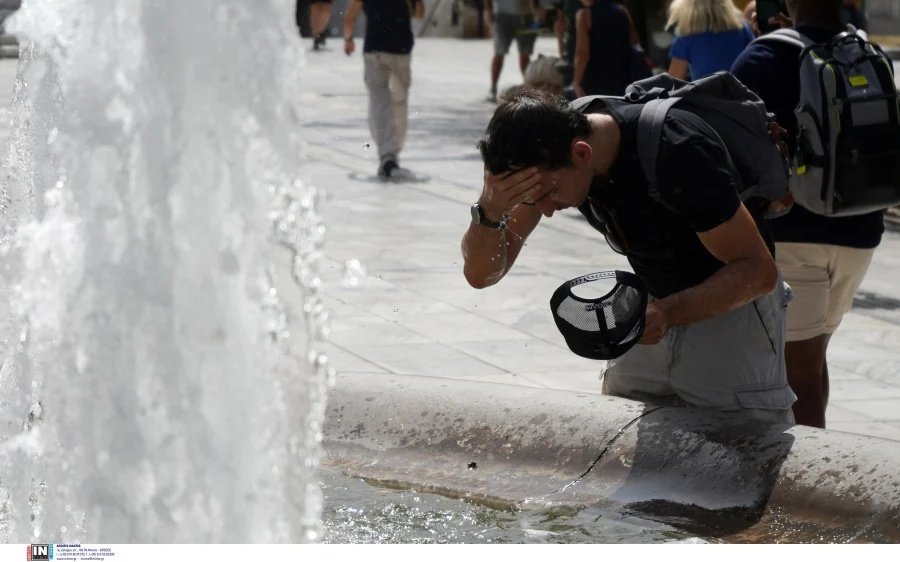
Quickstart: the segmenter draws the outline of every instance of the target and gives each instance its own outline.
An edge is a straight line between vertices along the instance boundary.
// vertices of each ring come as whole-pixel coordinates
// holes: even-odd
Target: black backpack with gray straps
[[[812,212],[827,216],[850,216],[881,210],[900,203],[900,109],[891,62],[877,45],[868,41],[865,34],[849,25],[847,30],[826,43],[815,43],[794,29],[778,30],[755,40],[788,44],[798,48],[800,60],[800,99],[795,111],[798,124],[797,150],[792,165],[790,188],[796,202]]]
[[[658,156],[666,114],[674,107],[693,113],[705,121],[714,130],[726,151],[729,163],[736,172],[735,180],[738,193],[746,204],[756,199],[767,211],[766,216],[771,218],[789,211],[792,201],[788,188],[788,173],[787,164],[769,133],[769,126],[774,123],[774,116],[768,112],[760,98],[729,73],[723,71],[691,82],[687,82],[662,74],[630,84],[624,97],[588,96],[572,101],[571,108],[582,112],[595,100],[643,105],[637,127],[637,149],[642,168],[649,183],[648,194],[658,203],[668,206],[662,199],[657,188],[657,175],[661,170]]]

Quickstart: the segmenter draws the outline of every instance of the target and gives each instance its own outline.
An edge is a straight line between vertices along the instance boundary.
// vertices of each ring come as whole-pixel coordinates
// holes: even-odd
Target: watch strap
[[[505,228],[507,223],[507,218],[504,214],[500,221],[493,221],[486,216],[482,207],[476,202],[471,206],[473,220],[481,226],[501,230]]]

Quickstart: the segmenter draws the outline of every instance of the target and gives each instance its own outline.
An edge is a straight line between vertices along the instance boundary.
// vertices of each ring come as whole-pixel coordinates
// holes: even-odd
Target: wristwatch
[[[471,214],[473,222],[481,226],[501,230],[506,229],[508,218],[505,214],[500,221],[495,221],[488,219],[480,205],[476,202],[471,207]]]

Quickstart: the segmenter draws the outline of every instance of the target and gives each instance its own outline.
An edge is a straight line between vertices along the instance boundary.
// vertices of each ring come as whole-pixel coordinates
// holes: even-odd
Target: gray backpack
[[[797,203],[815,213],[828,216],[850,216],[881,210],[900,203],[900,116],[898,112],[898,94],[894,81],[892,64],[877,45],[868,41],[864,33],[848,25],[848,30],[824,44],[817,44],[795,30],[785,28],[761,37],[757,41],[785,43],[797,47],[800,59],[800,99],[795,111],[798,123],[797,151],[792,164],[791,191]]]
[[[775,121],[759,97],[729,73],[722,71],[692,82],[686,82],[663,74],[633,83],[627,88],[625,97],[591,96],[577,99],[570,105],[579,112],[598,99],[607,102],[643,104],[637,131],[637,146],[639,158],[649,183],[649,195],[664,206],[657,187],[658,157],[664,122],[668,112],[673,106],[693,113],[710,125],[727,151],[729,165],[739,173],[736,179],[738,192],[745,203],[756,200],[767,210],[766,216],[772,218],[788,211],[792,203],[788,187],[788,166],[769,134],[769,125]]]

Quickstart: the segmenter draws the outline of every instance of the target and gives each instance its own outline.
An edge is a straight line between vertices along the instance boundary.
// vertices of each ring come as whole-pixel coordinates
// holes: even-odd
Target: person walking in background
[[[423,0],[352,0],[343,20],[344,50],[349,57],[355,50],[353,31],[358,16],[363,10],[367,18],[363,52],[364,58],[364,78],[368,93],[368,114],[370,131],[377,147],[379,156],[378,176],[386,180],[399,166],[399,154],[405,143],[408,118],[408,93],[411,82],[411,54],[414,42],[411,18],[421,19],[424,14]]]
[[[673,78],[686,79],[689,73],[693,80],[723,70],[729,70],[737,57],[754,38],[751,28],[742,21],[742,16],[731,0],[674,0],[670,6],[667,27],[674,27],[675,35],[671,48],[671,60],[668,72]]]
[[[325,45],[326,30],[332,15],[332,0],[311,0],[310,7],[310,18],[311,30],[313,37],[313,51],[317,50]]]
[[[769,221],[776,243],[776,261],[785,279],[793,289],[794,299],[787,308],[786,363],[789,383],[799,399],[792,407],[798,424],[824,428],[829,391],[827,349],[831,337],[852,305],[855,293],[863,279],[884,231],[882,211],[846,217],[828,217],[811,212],[797,203],[786,216]],[[798,124],[795,110],[800,100],[800,48],[789,44],[759,39],[747,48],[734,63],[732,73],[763,100],[766,106],[788,132],[787,143],[792,157],[797,151]],[[845,29],[841,19],[842,0],[787,0],[787,7],[799,33],[818,43],[827,43]]]
[[[622,5],[612,0],[581,0],[584,7],[576,12],[576,42],[574,62],[573,88],[576,98],[588,95],[623,95],[631,81],[632,48],[639,43],[638,35],[627,9]]]
[[[491,86],[488,100],[496,103],[498,82],[502,70],[505,57],[514,38],[519,55],[519,66],[523,76],[528,65],[533,51],[537,36],[537,30],[533,28],[534,16],[540,9],[538,0],[485,0],[485,6],[488,22],[492,25],[494,53],[491,65]]]

